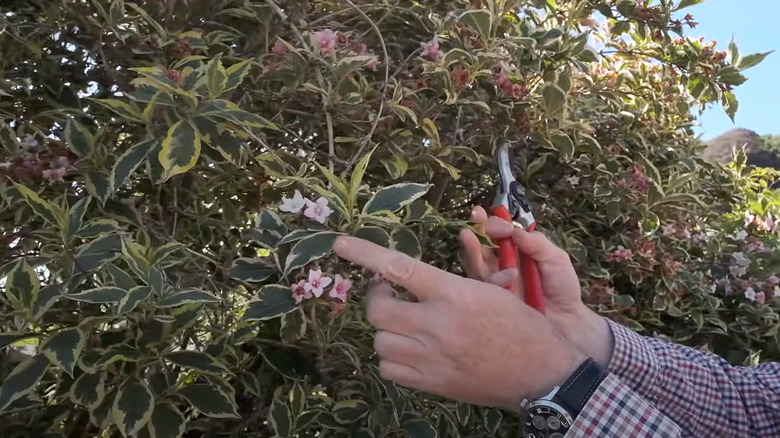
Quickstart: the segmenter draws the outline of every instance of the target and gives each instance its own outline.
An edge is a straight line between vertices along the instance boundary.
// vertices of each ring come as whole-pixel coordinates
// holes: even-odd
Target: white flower
[[[740,252],[737,252],[732,254],[732,258],[735,264],[739,266],[747,268],[751,263],[749,259],[745,257],[744,253]]]
[[[677,229],[673,226],[675,225],[668,224],[662,226],[662,234],[665,236],[670,236],[675,234]]]
[[[717,289],[717,285],[718,284],[714,283],[710,286],[710,290],[713,295],[716,291]]]
[[[737,265],[732,265],[730,266],[729,267],[729,271],[731,275],[738,278],[746,274],[748,272],[747,271],[746,267],[741,266]]]
[[[780,297],[780,286],[775,286],[772,293],[772,297]]]
[[[39,144],[39,143],[32,134],[28,134],[20,141],[20,145],[25,149],[34,149],[38,148]]]
[[[755,301],[757,296],[755,291],[752,287],[748,287],[745,291],[744,294],[745,298],[751,301]]]
[[[321,197],[315,202],[307,199],[305,202],[307,207],[304,213],[305,216],[320,223],[325,223],[333,211],[328,205],[328,201],[325,197]]]
[[[577,187],[579,184],[580,178],[576,176],[572,176],[567,178],[568,183],[573,187]]]
[[[329,277],[322,276],[321,270],[310,270],[309,274],[309,278],[307,282],[304,286],[305,292],[313,294],[315,297],[319,298],[323,293],[325,288],[330,285],[333,280]]]
[[[297,214],[305,207],[306,201],[303,197],[300,191],[296,190],[293,198],[282,197],[282,203],[279,208],[282,211]]]
[[[748,235],[747,231],[743,230],[740,230],[734,237],[734,239],[738,241],[744,241],[748,236]]]

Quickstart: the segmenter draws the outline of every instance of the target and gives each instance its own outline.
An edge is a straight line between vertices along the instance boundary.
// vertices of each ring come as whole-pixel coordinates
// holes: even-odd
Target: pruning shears
[[[535,230],[536,222],[526,195],[525,187],[515,179],[511,168],[509,144],[503,141],[496,151],[496,160],[499,178],[497,194],[491,209],[491,215],[508,221],[530,232]],[[541,280],[538,268],[534,260],[527,256],[519,253],[514,244],[512,237],[498,240],[499,269],[503,270],[517,267],[519,258],[521,275],[524,289],[524,296],[526,304],[544,314],[545,306]],[[507,288],[514,293],[518,293],[514,284]]]

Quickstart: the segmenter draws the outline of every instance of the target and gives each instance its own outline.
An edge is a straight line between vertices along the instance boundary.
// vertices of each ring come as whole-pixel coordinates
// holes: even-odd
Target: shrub
[[[746,81],[742,71],[756,65],[766,54],[741,56],[733,43],[728,54],[682,33],[695,22],[668,0],[657,5],[625,0],[418,2],[236,0],[141,2],[83,0],[67,2],[14,1],[2,5],[1,159],[0,249],[2,352],[0,403],[2,436],[264,437],[269,436],[504,436],[518,429],[512,414],[420,394],[382,379],[373,364],[371,329],[360,311],[367,275],[331,256],[330,246],[338,234],[357,235],[459,273],[456,233],[466,225],[470,207],[488,203],[494,191],[493,147],[500,138],[513,142],[520,179],[527,183],[541,228],[572,255],[582,280],[585,299],[599,311],[646,334],[657,333],[743,361],[777,356],[774,254],[761,253],[758,242],[773,246],[778,200],[765,190],[768,172],[744,167],[740,156],[728,169],[698,160],[691,111],[720,103],[732,116],[738,107],[732,88]]]

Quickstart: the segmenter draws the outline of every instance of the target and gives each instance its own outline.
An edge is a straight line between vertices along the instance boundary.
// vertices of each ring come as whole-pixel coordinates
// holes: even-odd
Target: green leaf
[[[12,156],[14,156],[18,153],[20,149],[20,145],[15,132],[9,125],[1,121],[0,122],[0,142],[5,150]]]
[[[729,44],[729,63],[736,66],[739,62],[740,58],[739,50],[735,39],[733,37]]]
[[[284,403],[278,400],[273,402],[268,415],[268,420],[271,426],[276,433],[276,437],[285,438],[289,437],[292,431],[293,421],[291,413],[288,406]]]
[[[112,408],[112,418],[120,432],[125,437],[130,437],[135,436],[140,429],[144,427],[151,417],[154,406],[154,396],[150,388],[142,381],[136,377],[130,377],[119,387]]]
[[[35,386],[45,374],[50,364],[48,359],[42,354],[38,354],[18,364],[5,378],[0,386],[0,412],[3,412],[14,401],[28,394]]]
[[[388,248],[390,247],[390,237],[388,233],[383,229],[378,227],[370,226],[364,226],[357,230],[354,234],[354,236],[374,243],[381,246]]]
[[[138,351],[127,345],[121,344],[116,344],[102,351],[100,356],[92,366],[96,369],[101,369],[111,364],[118,362],[138,362],[142,356]]]
[[[375,148],[373,148],[362,156],[354,168],[350,179],[349,192],[348,198],[351,206],[353,207],[357,199],[358,191],[372,156]]]
[[[363,209],[363,214],[366,215],[385,210],[391,212],[395,212],[425,195],[432,185],[428,184],[408,183],[401,183],[380,189],[368,202]]]
[[[106,394],[106,374],[102,372],[93,374],[85,373],[78,377],[70,388],[69,397],[72,402],[83,406],[94,406],[102,402]]]
[[[503,417],[502,413],[496,409],[488,409],[484,414],[484,424],[489,434],[495,436],[501,424]]]
[[[69,209],[68,218],[68,236],[74,236],[80,230],[83,225],[83,219],[93,197],[84,197],[78,201]]]
[[[268,285],[261,288],[254,299],[250,302],[248,307],[243,316],[242,320],[249,321],[262,321],[276,318],[293,311],[298,307],[293,298],[291,287],[280,285]]]
[[[368,64],[376,61],[376,57],[372,55],[358,55],[354,56],[346,56],[337,60],[335,68],[335,76],[338,83],[346,79],[353,73],[358,71]]]
[[[326,256],[331,253],[333,245],[340,234],[329,231],[323,231],[304,238],[299,241],[295,244],[286,258],[284,275],[286,276],[295,269],[306,266],[308,263]]]
[[[737,66],[741,71],[749,69],[758,65],[766,59],[770,54],[774,53],[774,51],[768,51],[770,52],[757,53],[751,54],[741,58]]]
[[[430,118],[425,118],[422,123],[421,127],[430,139],[433,147],[437,149],[441,147],[441,142],[439,133],[436,125]]]
[[[180,351],[172,352],[164,355],[164,358],[180,367],[192,369],[208,374],[219,376],[226,374],[233,375],[225,365],[210,355],[202,352],[185,350]]]
[[[6,332],[4,333],[0,333],[0,350],[1,350],[18,341],[37,337],[37,335],[33,333],[15,332]]]
[[[121,236],[114,234],[108,234],[97,238],[91,242],[83,245],[77,250],[74,256],[74,262],[76,266],[75,273],[85,273],[90,272],[100,267],[106,263],[116,259],[121,248]]]
[[[115,396],[115,390],[108,394],[106,394],[101,402],[95,404],[90,406],[89,407],[90,422],[97,427],[101,429],[108,427],[111,410]]]
[[[182,437],[186,429],[186,421],[183,415],[174,404],[167,402],[163,402],[156,405],[151,418],[147,425],[151,438],[178,438]]]
[[[8,275],[6,286],[6,294],[9,299],[17,301],[16,305],[22,309],[31,311],[34,305],[38,300],[40,288],[40,281],[33,267],[29,265],[24,258]]]
[[[179,394],[185,398],[192,406],[206,416],[213,418],[239,418],[239,417],[234,399],[220,389],[216,388],[209,384],[193,384],[179,389]]]
[[[165,308],[175,307],[186,304],[212,302],[220,302],[219,298],[206,291],[194,289],[190,289],[177,292],[167,296],[160,302],[158,303],[158,307]]]
[[[61,223],[61,214],[56,206],[47,201],[42,199],[38,194],[25,186],[20,184],[14,183],[15,188],[17,189],[24,198],[26,202],[36,214],[48,222],[52,225],[57,226]]]
[[[239,281],[250,282],[261,282],[266,280],[278,271],[276,267],[265,258],[239,258],[234,261],[228,272],[228,276]]]
[[[127,120],[142,123],[144,123],[144,119],[141,111],[134,105],[122,100],[114,99],[93,99],[94,101],[107,108],[119,116]]]
[[[43,287],[39,292],[37,301],[33,304],[33,316],[35,321],[39,321],[57,301],[62,295],[62,284],[53,284]]]
[[[208,95],[210,98],[214,98],[222,94],[227,85],[227,73],[221,61],[221,54],[219,54],[207,64],[205,68],[205,80],[208,91]]]
[[[276,232],[280,236],[285,236],[288,232],[288,228],[277,213],[266,209],[263,209],[258,216],[256,220],[256,225],[259,229]]]
[[[111,183],[110,176],[108,173],[100,171],[93,171],[85,174],[85,185],[89,193],[100,200],[104,205],[111,192]]]
[[[405,422],[402,426],[409,436],[409,438],[437,438],[438,434],[434,427],[427,421],[423,419],[413,419],[413,420]]]
[[[458,19],[476,31],[484,41],[489,39],[492,34],[493,16],[489,10],[485,9],[476,9],[474,10],[469,10],[463,13]]]
[[[152,288],[147,286],[136,286],[130,290],[120,301],[117,313],[121,315],[131,312],[142,302],[146,301],[152,294]]]
[[[304,412],[306,405],[306,393],[301,385],[297,382],[295,382],[289,394],[289,406],[290,406],[292,415],[296,417],[300,416]]]
[[[730,91],[724,91],[722,95],[722,100],[721,102],[725,111],[733,123],[735,121],[735,117],[738,110],[739,105],[738,101],[734,92]]]
[[[42,408],[42,401],[38,395],[31,393],[19,398],[13,402],[6,408],[5,413],[12,413],[19,412],[32,409],[33,408]],[[48,435],[36,435],[36,438],[41,438]],[[56,438],[61,438],[65,436],[60,435]]]
[[[117,221],[111,219],[99,218],[90,221],[83,225],[81,229],[77,232],[77,237],[86,239],[98,237],[98,236],[115,232],[120,230],[120,227]]]
[[[124,185],[127,180],[137,168],[147,157],[157,144],[157,140],[147,140],[136,144],[127,149],[117,160],[113,167],[111,174],[111,193],[115,192]]]
[[[74,153],[82,158],[89,156],[94,148],[95,141],[93,135],[83,126],[73,119],[68,119],[64,135],[65,135],[65,141]]]
[[[114,304],[119,302],[129,293],[124,290],[116,287],[107,287],[101,287],[90,289],[80,293],[69,295],[67,295],[67,298],[76,301],[98,304]]]
[[[325,167],[315,163],[321,172],[326,178],[332,187],[339,198],[345,203],[349,201],[349,191],[346,186],[344,182],[342,181]]]
[[[575,150],[575,146],[573,141],[569,135],[562,133],[557,133],[552,136],[551,140],[553,144],[565,159],[569,159],[573,157]]]
[[[48,359],[72,376],[77,361],[84,347],[86,340],[85,334],[77,328],[70,328],[61,331],[48,339],[41,347],[40,352],[46,355]]]
[[[408,255],[419,260],[422,256],[422,251],[420,242],[416,234],[411,230],[407,228],[399,228],[392,233],[393,249]]]
[[[199,115],[205,117],[223,119],[234,123],[239,126],[245,126],[257,128],[262,128],[274,130],[280,129],[272,122],[262,117],[243,110],[234,103],[226,100],[215,100],[207,104]]]
[[[149,256],[149,260],[152,265],[157,265],[176,252],[186,247],[184,244],[175,241],[171,241],[153,250]]]
[[[225,86],[225,92],[234,90],[235,89],[242,84],[245,78],[250,71],[252,64],[252,60],[246,60],[233,65],[226,70],[227,78]]]
[[[345,400],[335,403],[332,409],[332,413],[337,421],[342,424],[350,424],[358,421],[369,413],[369,406],[364,400]]]
[[[544,88],[542,93],[544,102],[545,110],[549,115],[554,115],[563,109],[566,101],[566,94],[557,84],[547,84]]]
[[[678,11],[685,8],[699,4],[704,2],[706,0],[681,0],[679,4],[674,10],[674,11]]]
[[[109,263],[107,266],[110,275],[111,275],[114,285],[120,288],[128,291],[132,289],[138,285],[133,278],[125,271],[119,268],[115,265],[113,263]]]
[[[172,177],[186,172],[196,165],[201,152],[201,134],[197,131],[189,120],[185,121],[180,120],[170,127],[166,137],[162,143],[162,147],[158,155],[159,161],[165,173],[164,178],[166,180]]]
[[[277,245],[283,245],[299,241],[308,236],[318,233],[320,231],[314,230],[302,229],[298,229],[291,232],[278,241]]]

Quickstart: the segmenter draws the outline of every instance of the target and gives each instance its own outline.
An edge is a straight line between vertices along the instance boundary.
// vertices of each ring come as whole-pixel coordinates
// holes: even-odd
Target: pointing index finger
[[[368,241],[359,238],[342,236],[335,243],[333,249],[338,256],[368,269],[399,285],[403,286],[422,300],[429,299],[442,293],[451,281],[451,274],[412,258],[402,253],[385,248]]]

